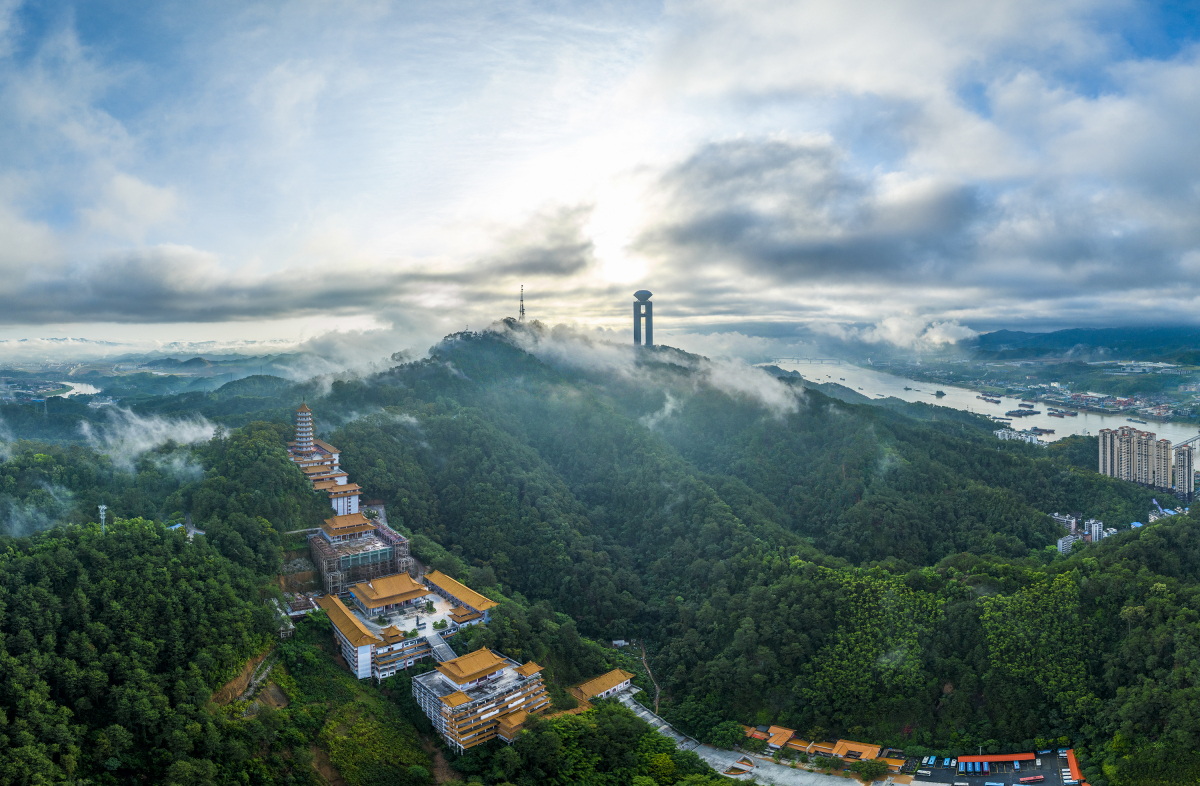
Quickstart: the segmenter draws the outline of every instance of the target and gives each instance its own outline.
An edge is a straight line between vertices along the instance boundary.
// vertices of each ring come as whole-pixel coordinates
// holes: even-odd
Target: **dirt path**
[[[313,756],[313,765],[323,780],[330,786],[346,786],[345,782],[339,772],[332,764],[326,752],[318,746],[315,745],[311,748]]]
[[[661,690],[652,673],[649,667],[643,642],[639,642],[642,654],[642,661],[648,675],[654,685],[656,691],[655,696],[655,705],[654,709],[656,715],[659,711],[659,701]]]
[[[227,683],[213,694],[212,701],[220,706],[230,703],[243,693],[250,684],[252,678],[261,663],[271,654],[272,650],[267,651],[248,660],[237,677]]]
[[[459,783],[463,781],[461,775],[450,767],[442,751],[432,741],[422,735],[421,744],[424,750],[430,755],[433,774],[436,784],[453,783]]]

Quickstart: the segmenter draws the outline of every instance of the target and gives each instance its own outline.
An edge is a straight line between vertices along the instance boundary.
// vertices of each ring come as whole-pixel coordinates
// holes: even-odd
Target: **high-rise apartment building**
[[[1107,476],[1118,477],[1118,438],[1117,431],[1112,429],[1101,429],[1099,433],[1099,473]]]
[[[1117,429],[1102,429],[1099,433],[1098,471],[1102,474],[1166,491],[1174,489],[1178,495],[1191,495],[1194,490],[1192,449],[1174,449],[1168,439],[1157,440],[1155,433],[1143,431],[1129,427],[1121,427]],[[1181,460],[1186,466],[1180,470]]]
[[[1194,492],[1194,462],[1193,447],[1189,445],[1182,445],[1174,450],[1175,470],[1175,480],[1174,487],[1177,494],[1190,501]]]
[[[1134,459],[1131,480],[1140,484],[1148,486],[1153,485],[1153,460],[1155,440],[1156,435],[1152,432],[1144,432],[1134,429],[1130,429],[1133,433],[1133,451]]]
[[[1162,490],[1170,490],[1172,487],[1172,445],[1169,439],[1161,439],[1153,442],[1152,471],[1152,485],[1156,488]]]

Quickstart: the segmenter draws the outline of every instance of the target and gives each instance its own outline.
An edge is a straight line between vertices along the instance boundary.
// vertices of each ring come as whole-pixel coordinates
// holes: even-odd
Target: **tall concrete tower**
[[[642,322],[643,316],[645,323],[645,346],[653,346],[653,337],[651,292],[647,290],[640,290],[634,293],[636,299],[633,305],[634,331],[634,345],[642,345]]]

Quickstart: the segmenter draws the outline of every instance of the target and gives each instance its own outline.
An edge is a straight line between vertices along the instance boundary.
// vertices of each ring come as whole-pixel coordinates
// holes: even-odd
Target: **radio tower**
[[[518,321],[523,323],[525,315],[525,310],[523,300],[523,285],[521,285],[520,307],[519,312],[519,317]]]

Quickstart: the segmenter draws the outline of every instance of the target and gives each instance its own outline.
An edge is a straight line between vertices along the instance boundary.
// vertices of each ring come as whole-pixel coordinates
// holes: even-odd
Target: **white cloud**
[[[126,240],[143,241],[148,229],[173,217],[178,201],[174,188],[153,186],[127,174],[117,172],[108,182],[98,204],[82,211],[86,221],[94,229]]]

